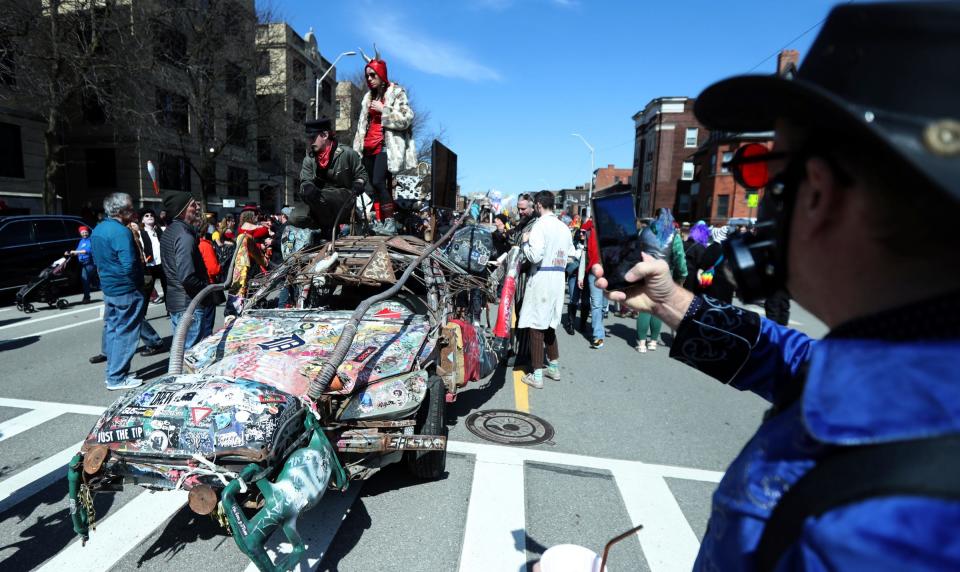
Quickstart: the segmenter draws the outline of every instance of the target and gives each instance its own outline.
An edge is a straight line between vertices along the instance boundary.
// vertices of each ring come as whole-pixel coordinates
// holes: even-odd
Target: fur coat
[[[412,134],[412,127],[414,112],[410,106],[405,90],[396,83],[391,83],[385,92],[384,107],[381,118],[384,136],[383,151],[387,153],[388,171],[397,174],[407,169],[417,168],[417,159],[415,145]],[[353,147],[362,156],[365,137],[368,129],[369,116],[368,111],[371,101],[371,94],[369,90],[364,96],[361,105],[357,132],[354,139]]]

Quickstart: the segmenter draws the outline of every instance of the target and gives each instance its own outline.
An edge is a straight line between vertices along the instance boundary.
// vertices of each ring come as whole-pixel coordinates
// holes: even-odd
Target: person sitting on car
[[[328,236],[339,216],[340,222],[349,222],[349,214],[345,206],[353,204],[355,197],[362,193],[368,181],[368,175],[363,166],[359,154],[349,146],[337,144],[335,131],[329,118],[321,118],[305,122],[305,132],[310,145],[301,165],[299,196],[308,208],[296,206],[289,217],[304,221],[309,217],[309,228],[320,229]]]

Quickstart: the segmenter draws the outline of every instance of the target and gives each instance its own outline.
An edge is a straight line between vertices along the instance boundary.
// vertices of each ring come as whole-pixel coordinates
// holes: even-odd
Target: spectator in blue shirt
[[[709,86],[696,100],[694,110],[700,123],[713,132],[775,132],[773,148],[742,146],[726,166],[742,186],[764,189],[755,236],[732,237],[723,245],[741,297],[750,302],[785,287],[796,301],[831,328],[828,335],[819,341],[711,296],[696,296],[676,285],[665,262],[645,257],[626,274],[633,286],[608,295],[639,311],[652,313],[677,330],[670,356],[740,391],[751,391],[772,404],[756,432],[729,467],[713,495],[711,516],[695,563],[694,570],[929,571],[960,570],[960,272],[960,262],[951,233],[960,215],[960,67],[943,63],[960,59],[960,2],[887,2],[871,4],[844,4],[832,10],[801,67],[779,76],[740,76]]]
[[[144,272],[132,233],[126,225],[135,220],[136,212],[133,207],[131,197],[125,193],[112,193],[106,197],[103,203],[106,217],[95,229],[91,237],[94,259],[99,272],[104,299],[104,327],[102,341],[102,354],[90,359],[95,363],[105,355],[106,361],[106,385],[108,390],[125,390],[142,385],[143,380],[129,375],[130,365],[140,337],[144,306],[147,302],[143,294]],[[156,333],[147,331],[146,347],[151,348],[162,346],[162,341]]]
[[[94,264],[92,253],[92,243],[90,237],[90,229],[86,226],[79,226],[79,231],[81,238],[76,248],[73,250],[65,252],[65,256],[76,255],[81,269],[81,281],[83,289],[83,296],[82,303],[86,304],[90,302],[90,290],[92,282],[96,279],[96,267]]]

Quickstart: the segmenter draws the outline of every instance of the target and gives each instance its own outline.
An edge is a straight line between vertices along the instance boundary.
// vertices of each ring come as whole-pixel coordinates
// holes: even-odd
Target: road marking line
[[[328,550],[340,527],[349,515],[350,510],[362,488],[362,481],[353,481],[346,492],[342,493],[327,491],[316,507],[305,513],[298,519],[297,528],[305,545],[305,550],[300,562],[291,570],[312,570],[316,569]],[[285,538],[280,529],[268,540],[267,552],[274,563],[278,554],[288,555],[292,550],[292,545],[288,542],[277,542],[281,538]],[[257,566],[251,562],[244,572],[258,572]]]
[[[98,306],[93,306],[67,312],[58,312],[57,314],[40,318],[30,318],[26,320],[4,326],[0,326],[0,330],[16,327],[28,324],[35,324],[39,322],[60,318],[83,312],[84,312],[96,309],[102,309],[103,305]]]
[[[0,482],[0,513],[4,512],[9,508],[18,504],[27,498],[33,495],[66,476],[66,467],[75,453],[79,451],[83,443],[81,441],[53,455],[34,465],[7,478]]]
[[[84,325],[95,322],[99,322],[103,319],[99,317],[68,325],[50,329],[39,332],[32,333],[19,336],[0,341],[0,345],[7,342],[33,337],[37,337],[56,332]]]
[[[470,442],[448,441],[447,451],[454,453],[482,456],[490,455],[513,463],[524,462],[531,462],[589,468],[612,471],[621,468],[636,470],[659,477],[665,476],[674,478],[718,483],[723,476],[722,472],[666,465],[652,464],[635,461],[595,457],[542,450],[529,448],[479,444]]]
[[[79,537],[40,567],[40,571],[100,571],[108,569],[145,540],[160,526],[185,506],[188,494],[186,491],[167,491],[159,494],[144,492],[138,495],[115,512],[109,513],[102,521],[98,521],[96,530],[91,532],[91,536],[86,547],[81,546]]]
[[[524,482],[524,463],[508,456],[500,455],[493,451],[484,450],[476,457],[473,478],[461,548],[459,572],[501,570],[515,571],[523,569],[527,560],[526,549]]]
[[[7,398],[0,398],[0,407],[4,407],[39,410],[50,410],[55,411],[57,415],[65,413],[71,413],[100,416],[104,412],[106,408],[102,406],[98,406],[53,402],[27,400]]]
[[[612,471],[615,480],[633,526],[641,524],[645,527],[637,534],[646,560],[652,572],[672,572],[688,571],[693,568],[699,548],[699,542],[675,498],[663,478],[635,469],[620,467]]]
[[[524,374],[523,370],[513,370],[513,376],[514,386],[515,406],[516,410],[527,413],[529,413],[529,397],[528,386],[521,381]]]
[[[35,409],[0,424],[0,442],[5,440],[55,418],[61,415],[61,411],[53,409]]]

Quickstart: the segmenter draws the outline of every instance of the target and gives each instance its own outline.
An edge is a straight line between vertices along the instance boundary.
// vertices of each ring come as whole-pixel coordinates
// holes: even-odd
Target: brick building
[[[684,213],[679,211],[678,197],[688,193],[694,177],[693,163],[688,158],[707,139],[708,131],[699,124],[693,113],[694,99],[686,97],[660,97],[649,102],[644,109],[633,116],[635,127],[635,149],[632,181],[638,193],[638,215],[651,217],[658,207],[668,207],[674,209],[678,218],[682,218]]]
[[[594,192],[598,191],[620,183],[629,184],[634,171],[630,168],[618,168],[609,163],[606,167],[599,168],[594,171]]]
[[[750,143],[761,143],[768,147],[772,145],[773,131],[753,133],[735,133],[713,132],[703,146],[691,156],[695,172],[694,179],[687,192],[679,196],[678,203],[684,207],[683,211],[678,207],[678,219],[686,221],[704,220],[709,224],[725,223],[731,218],[755,218],[757,213],[755,202],[762,198],[762,190],[747,189],[736,183],[732,174],[722,163],[731,159],[734,153],[740,146]],[[751,195],[757,194],[756,198],[751,200]]]
[[[712,132],[706,140],[687,160],[693,163],[693,182],[678,195],[676,212],[678,219],[693,221],[702,219],[710,224],[725,223],[731,218],[755,218],[757,214],[757,204],[762,197],[763,189],[747,189],[736,183],[732,174],[722,164],[731,159],[738,148],[749,143],[759,143],[771,148],[773,141],[773,131],[766,132],[742,133]],[[796,50],[784,50],[778,55],[777,73],[784,76],[794,70],[800,57]]]

